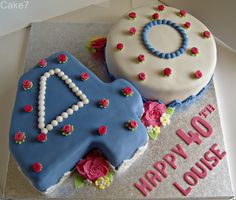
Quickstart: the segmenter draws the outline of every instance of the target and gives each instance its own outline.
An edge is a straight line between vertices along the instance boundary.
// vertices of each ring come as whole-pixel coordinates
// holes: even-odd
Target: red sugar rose
[[[190,22],[185,22],[184,26],[186,27],[184,28],[190,28],[191,24]]]
[[[116,47],[117,47],[118,50],[122,50],[124,46],[123,43],[118,43]]]
[[[63,132],[68,134],[72,132],[73,130],[73,126],[69,124],[65,125],[64,125],[62,130]]]
[[[99,178],[107,175],[109,171],[109,166],[107,162],[101,155],[96,155],[95,153],[91,153],[87,155],[85,159],[80,160],[78,164],[77,163],[76,168],[79,174],[85,178],[93,182]]]
[[[47,134],[43,133],[41,133],[37,136],[37,140],[40,142],[45,142],[47,139]]]
[[[191,47],[191,51],[192,55],[196,55],[200,52],[199,51],[197,47],[193,47],[192,49]]]
[[[105,48],[107,40],[105,37],[103,37],[101,38],[95,39],[90,42],[90,47],[97,50],[103,50]]]
[[[163,6],[165,5],[158,5],[157,9],[160,11],[163,11],[165,7]]]
[[[101,135],[105,135],[107,131],[107,127],[105,126],[100,126],[98,130],[98,133]]]
[[[180,13],[181,18],[182,17],[186,16],[186,12],[187,14],[186,10],[180,10],[179,15]]]
[[[100,100],[99,103],[100,107],[105,108],[107,108],[109,105],[109,100],[105,98],[104,98]]]
[[[139,62],[143,62],[145,60],[145,56],[142,54],[140,54],[137,58]]]
[[[28,113],[31,112],[32,112],[33,108],[31,105],[28,104],[24,106],[24,111]]]
[[[160,119],[163,114],[164,113],[166,112],[166,108],[165,104],[161,104],[157,102],[147,101],[149,102],[144,103],[144,113],[141,119],[144,125],[147,127],[152,125],[153,126],[159,126],[160,128],[161,124]]]
[[[132,96],[133,92],[132,88],[128,87],[125,87],[122,91],[125,96]]]
[[[166,76],[170,76],[172,72],[173,71],[169,68],[165,68],[164,71],[164,75]]]
[[[130,34],[134,35],[136,32],[136,28],[135,27],[131,27],[129,31]]]
[[[32,88],[33,84],[32,82],[28,80],[24,80],[23,83],[23,89],[26,90],[30,90],[28,89]]]
[[[81,74],[80,77],[82,81],[85,81],[89,79],[90,77],[88,73],[86,72],[85,72]]]
[[[142,81],[146,79],[146,74],[143,72],[141,72],[138,74],[139,80],[143,80]]]
[[[21,143],[25,142],[26,137],[24,132],[19,131],[15,133],[14,138],[14,139],[17,144],[21,144]]]
[[[136,17],[136,13],[134,12],[130,12],[129,15],[130,20],[131,19],[135,19]]]
[[[65,63],[68,59],[67,55],[66,54],[62,54],[58,56],[58,62],[61,63]]]
[[[158,13],[154,13],[152,16],[153,21],[154,20],[157,20],[159,18],[159,14]]]
[[[128,123],[128,128],[132,130],[136,129],[138,127],[138,123],[134,120],[130,120]]]
[[[35,162],[32,167],[34,172],[38,173],[42,171],[43,167],[41,163],[39,162]]]
[[[208,31],[204,31],[203,34],[204,38],[210,38],[211,37],[211,33]]]
[[[202,77],[202,72],[199,70],[198,69],[195,73],[195,77],[199,79]]]
[[[47,63],[45,59],[41,59],[38,64],[39,66],[39,67],[43,68],[47,66]]]

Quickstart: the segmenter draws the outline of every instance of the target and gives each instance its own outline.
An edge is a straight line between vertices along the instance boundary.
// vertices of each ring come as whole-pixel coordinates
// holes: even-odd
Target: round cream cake
[[[106,63],[110,74],[117,78],[123,78],[129,80],[139,91],[145,99],[154,100],[160,100],[167,104],[175,100],[183,101],[192,95],[196,95],[207,85],[211,78],[215,69],[217,56],[215,42],[213,36],[205,25],[184,10],[181,10],[161,5],[150,7],[140,7],[125,14],[111,29],[108,35],[106,50]]]

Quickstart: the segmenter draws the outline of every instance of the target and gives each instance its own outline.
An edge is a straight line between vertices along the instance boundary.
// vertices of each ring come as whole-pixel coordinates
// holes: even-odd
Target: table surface
[[[0,158],[0,191],[4,188],[5,178],[8,160],[8,134],[12,109],[15,99],[16,86],[19,74],[21,74],[24,68],[23,65],[25,54],[25,50],[27,43],[29,28],[25,28],[16,32],[0,37],[0,58],[1,62],[0,69],[0,124],[1,131],[0,148],[1,155]],[[234,121],[235,123],[234,113],[236,113],[236,106],[235,102],[236,98],[236,93],[234,87],[236,84],[236,53],[229,48],[220,41],[216,39],[217,43],[218,57],[217,65],[214,78],[217,98],[218,100],[220,114],[226,148],[228,152],[228,157],[234,190],[236,191],[236,158],[234,155],[236,148],[234,141],[236,141],[236,136],[234,132]],[[157,3],[157,0],[118,0],[120,1],[110,0],[109,2],[100,6],[91,6],[48,20],[50,22],[84,22],[107,23],[113,23],[125,12],[133,7],[136,7],[145,4],[150,4]]]

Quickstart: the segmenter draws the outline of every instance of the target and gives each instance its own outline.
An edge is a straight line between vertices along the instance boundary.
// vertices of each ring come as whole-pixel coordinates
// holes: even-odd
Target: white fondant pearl
[[[44,91],[46,90],[40,90],[39,95],[43,95],[44,96],[46,92]]]
[[[40,116],[38,119],[39,124],[40,123],[44,122],[44,120],[45,120],[43,116]]]
[[[59,116],[55,119],[59,122],[62,122],[63,121],[63,117],[61,116]]]
[[[58,73],[57,74],[61,72],[62,71],[58,68],[57,67],[54,71],[56,72],[54,73]]]
[[[72,81],[69,85],[69,88],[74,88],[75,86],[75,85]]]
[[[41,111],[45,111],[45,106],[38,106],[38,110]]]
[[[46,86],[46,80],[44,81],[40,81],[40,87],[41,85]],[[46,77],[45,76],[45,78],[46,78]]]
[[[73,111],[78,111],[79,107],[78,105],[73,105],[72,108]]]
[[[41,76],[40,81],[40,82],[44,82],[48,79],[44,76]]]
[[[50,131],[53,129],[53,126],[50,124],[49,123],[46,127],[47,130]]]
[[[49,70],[50,75],[54,75],[55,71],[54,73],[54,70],[50,69],[52,70]]]
[[[45,124],[43,123],[39,123],[38,126],[39,129],[43,129],[45,126]]]
[[[40,110],[38,114],[40,116],[45,116],[45,112],[42,110]]]
[[[81,100],[83,100],[87,98],[85,94],[81,94],[80,96]]]
[[[45,101],[39,101],[38,104],[40,106],[44,106],[45,105]]]
[[[79,89],[76,93],[76,96],[80,96],[82,93],[81,89],[80,91]]]
[[[79,91],[79,88],[77,87],[75,87],[71,89],[73,90],[71,91],[75,92]]]
[[[63,75],[62,78],[62,80],[64,80],[68,79],[68,76],[67,75]]]
[[[40,90],[46,90],[46,85],[40,84]]]
[[[82,108],[84,106],[83,102],[79,101],[77,104],[79,108]]]
[[[42,130],[41,128],[41,133],[43,133],[47,134],[48,132],[49,131],[45,128],[43,128]]]
[[[72,115],[73,114],[73,110],[71,108],[67,109],[67,111],[68,115]]]
[[[61,116],[65,119],[68,118],[68,113],[67,112],[63,112]]]
[[[68,78],[68,79],[65,80],[66,84],[70,84],[72,81],[72,80]]]
[[[39,97],[39,101],[44,101],[45,100],[45,96],[44,95],[40,95]]]
[[[64,76],[64,71],[63,73],[62,71],[58,73],[58,77],[60,77]]]
[[[47,79],[48,78],[50,77],[50,73],[46,72],[45,71],[44,75]]]
[[[52,127],[53,125],[54,127],[58,125],[58,121],[56,120],[52,120],[51,125],[52,123]]]
[[[83,99],[83,103],[85,104],[88,104],[89,102],[90,101],[86,98],[87,99]]]

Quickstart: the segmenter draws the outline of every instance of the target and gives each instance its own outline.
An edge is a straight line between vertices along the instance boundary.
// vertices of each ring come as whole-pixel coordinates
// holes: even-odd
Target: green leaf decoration
[[[153,131],[149,132],[149,137],[153,140],[155,141],[157,138],[159,134],[157,131]]]
[[[82,188],[85,184],[85,179],[77,173],[76,173],[74,177],[74,182],[76,190],[77,189]]]
[[[106,176],[106,178],[107,176],[111,183],[113,179],[113,176],[111,172],[109,172]]]
[[[171,107],[167,107],[166,111],[167,112],[165,113],[170,115],[170,117],[174,114],[175,108]]]

